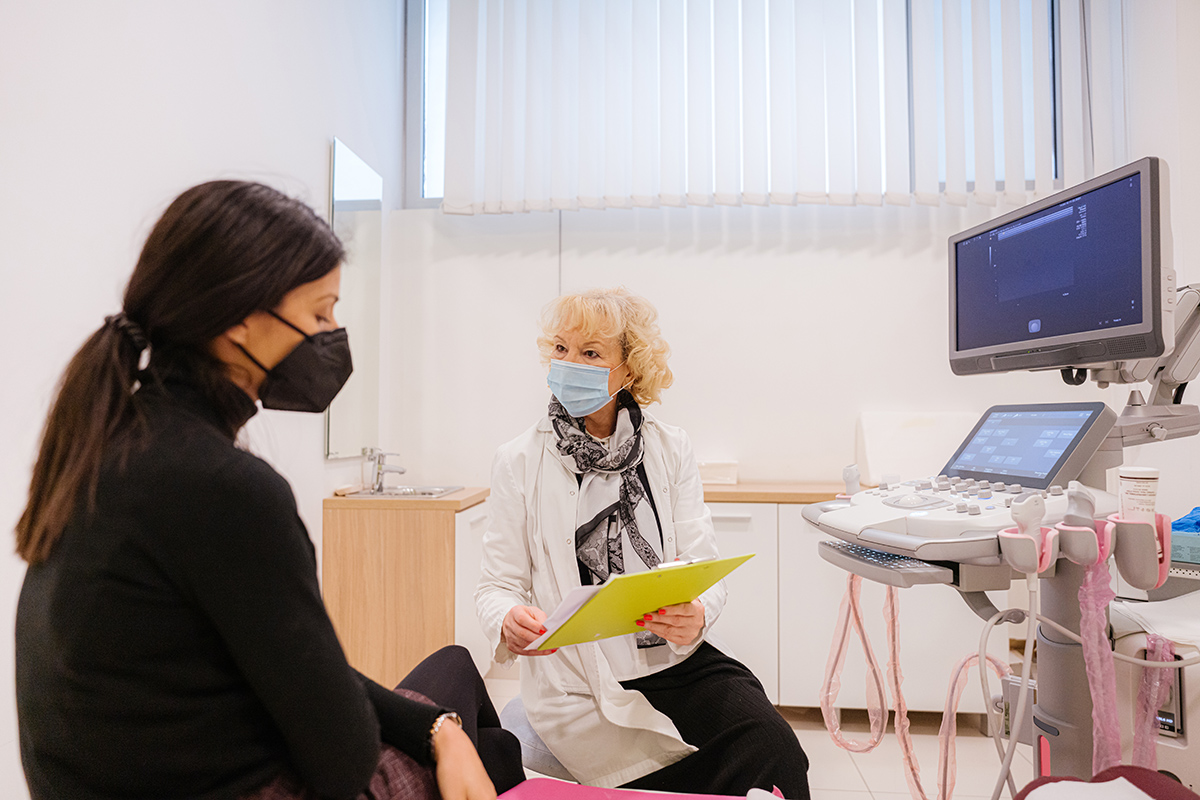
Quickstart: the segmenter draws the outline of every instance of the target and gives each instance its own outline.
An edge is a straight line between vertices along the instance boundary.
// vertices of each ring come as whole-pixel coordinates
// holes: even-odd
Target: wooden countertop
[[[384,495],[364,496],[338,496],[326,498],[323,503],[324,509],[363,509],[368,508],[386,510],[443,510],[456,512],[464,510],[483,502],[490,494],[490,489],[479,487],[467,487],[438,498],[408,497]]]
[[[706,502],[808,504],[834,499],[836,495],[844,490],[844,485],[836,482],[742,482],[735,484],[704,484],[704,497]],[[360,509],[367,507],[391,510],[438,510],[461,511],[485,501],[491,492],[487,487],[467,487],[439,498],[427,498],[392,496],[343,496],[326,498],[323,506],[327,509]]]
[[[808,504],[835,499],[836,495],[844,491],[844,484],[839,482],[816,482],[812,483],[792,482],[740,482],[736,484],[704,484],[704,498],[706,502]]]

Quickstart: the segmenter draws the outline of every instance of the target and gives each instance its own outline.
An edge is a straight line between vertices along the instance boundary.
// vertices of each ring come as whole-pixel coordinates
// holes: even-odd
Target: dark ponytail
[[[237,181],[215,181],[189,189],[173,202],[150,233],[125,293],[123,312],[112,316],[85,342],[66,368],[46,423],[30,486],[28,503],[16,527],[17,553],[32,565],[44,560],[82,501],[88,513],[94,508],[101,464],[115,445],[124,456],[141,426],[139,386],[171,375],[182,375],[201,390],[225,421],[225,432],[232,438],[244,421],[245,396],[228,378],[225,365],[208,351],[215,338],[256,311],[274,309],[292,289],[326,275],[343,260],[343,248],[326,223],[302,203],[264,185]]]

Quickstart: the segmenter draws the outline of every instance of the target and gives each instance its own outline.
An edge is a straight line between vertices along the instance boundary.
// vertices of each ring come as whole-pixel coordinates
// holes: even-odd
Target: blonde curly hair
[[[548,367],[554,350],[554,336],[566,331],[578,331],[588,338],[605,338],[618,340],[633,380],[628,389],[639,406],[644,407],[661,400],[661,391],[673,384],[673,375],[667,364],[670,350],[659,329],[656,310],[650,302],[622,287],[610,289],[594,289],[574,294],[561,295],[545,307],[541,319],[541,333],[537,341],[543,364]]]

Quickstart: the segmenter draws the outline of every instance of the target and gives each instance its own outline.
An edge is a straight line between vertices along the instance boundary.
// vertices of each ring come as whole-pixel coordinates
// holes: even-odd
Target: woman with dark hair
[[[126,290],[121,313],[108,317],[69,363],[49,415],[17,536],[17,552],[29,563],[17,611],[16,680],[22,759],[32,798],[234,798],[397,797],[490,798],[522,779],[519,744],[503,729],[469,657],[462,648],[445,648],[418,666],[394,692],[379,686],[349,668],[320,598],[314,551],[286,481],[264,462],[234,445],[235,436],[258,407],[317,412],[326,408],[352,371],[348,340],[334,319],[343,249],[331,230],[305,205],[261,184],[221,180],[194,187],[175,199],[150,234]]]

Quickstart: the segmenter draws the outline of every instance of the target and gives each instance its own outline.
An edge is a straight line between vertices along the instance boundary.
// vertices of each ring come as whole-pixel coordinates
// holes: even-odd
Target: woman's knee
[[[471,654],[465,647],[455,644],[442,647],[428,658],[436,661],[440,664],[453,668],[457,671],[469,670],[473,672],[477,671]]]
[[[423,660],[413,672],[435,672],[444,678],[459,681],[466,681],[470,679],[482,680],[469,651],[461,645],[447,645],[432,653]]]
[[[786,764],[804,772],[808,770],[809,762],[795,732],[787,722],[772,708],[770,715],[764,715],[755,721],[753,736],[755,748],[767,758],[778,764]]]
[[[476,686],[475,691],[482,691],[483,682],[468,650],[460,645],[448,645],[430,654],[411,670],[396,688],[402,687],[422,691],[429,695],[431,689],[435,695],[440,693],[440,687],[455,686]]]
[[[809,760],[791,726],[776,713],[777,720],[764,721],[761,733],[763,776],[781,789],[786,797],[801,800],[809,797],[807,775],[809,768]]]

